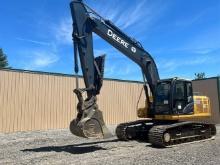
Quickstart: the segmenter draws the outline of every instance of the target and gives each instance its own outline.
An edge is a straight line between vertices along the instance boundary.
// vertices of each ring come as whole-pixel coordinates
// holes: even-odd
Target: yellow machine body
[[[211,116],[211,107],[209,98],[206,96],[193,96],[194,104],[194,112],[193,114],[189,114],[185,115],[184,114],[176,115],[155,115],[155,118],[153,119],[162,120],[184,120],[206,118]],[[147,101],[144,108],[140,108],[137,110],[137,114],[139,118],[148,118],[147,112],[148,106]]]

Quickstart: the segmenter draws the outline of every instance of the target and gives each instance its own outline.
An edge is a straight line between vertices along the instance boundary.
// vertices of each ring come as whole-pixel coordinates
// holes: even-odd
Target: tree
[[[2,49],[0,47],[0,68],[9,68],[8,60],[7,59],[7,55],[4,54]]]
[[[203,72],[199,73],[195,73],[195,79],[202,79],[206,78],[205,73]]]

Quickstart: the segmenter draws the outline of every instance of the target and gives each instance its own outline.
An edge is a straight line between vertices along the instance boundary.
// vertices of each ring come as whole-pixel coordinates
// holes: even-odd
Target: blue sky
[[[99,0],[85,0],[85,2],[105,18],[109,19],[130,36],[141,42],[143,46],[154,58],[158,67],[161,78],[167,78],[176,76],[190,79],[194,79],[194,73],[201,72],[205,72],[207,77],[216,76],[220,74],[220,0],[214,0],[134,0],[130,1],[126,0],[113,0],[109,1]],[[1,2],[0,9],[0,18],[1,22],[0,31],[0,46],[8,56],[9,63],[13,68],[73,74],[73,52],[71,35],[72,31],[72,24],[69,6],[69,0],[9,0]],[[141,80],[142,76],[138,67],[131,61],[96,35],[94,38],[94,49],[95,55],[107,54],[105,73],[105,77],[111,78],[135,80]]]

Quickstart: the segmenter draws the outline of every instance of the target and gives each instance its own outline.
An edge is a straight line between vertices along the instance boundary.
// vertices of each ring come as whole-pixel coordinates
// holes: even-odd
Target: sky
[[[113,0],[109,1],[103,0],[85,0],[83,1],[106,19],[110,20],[129,36],[141,42],[145,50],[151,54],[155,61],[159,70],[160,78],[183,77],[181,78],[194,79],[194,73],[205,72],[207,77],[211,77],[220,75],[220,0],[128,0]],[[8,57],[9,64],[12,68],[38,71],[74,74],[73,52],[73,48],[71,35],[72,31],[72,23],[69,6],[70,0],[9,0],[1,2],[0,9],[0,18],[1,22],[0,29],[0,47]],[[94,34],[94,50],[95,56],[106,54],[105,77],[108,78],[142,81],[142,75],[138,66],[98,36]]]

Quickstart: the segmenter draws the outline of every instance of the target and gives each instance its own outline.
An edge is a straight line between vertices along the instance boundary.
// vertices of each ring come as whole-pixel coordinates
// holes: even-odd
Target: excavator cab
[[[168,79],[159,81],[156,88],[155,99],[155,115],[183,115],[192,114],[193,112],[193,98],[192,85],[191,81],[189,81],[182,79],[175,78],[171,79]]]
[[[197,95],[193,95],[192,81],[176,78],[171,79],[161,80],[160,80],[157,85],[156,87],[154,107],[154,113],[155,119],[160,120],[188,120],[201,119],[206,118],[211,116],[211,107],[209,98],[207,96]]]

